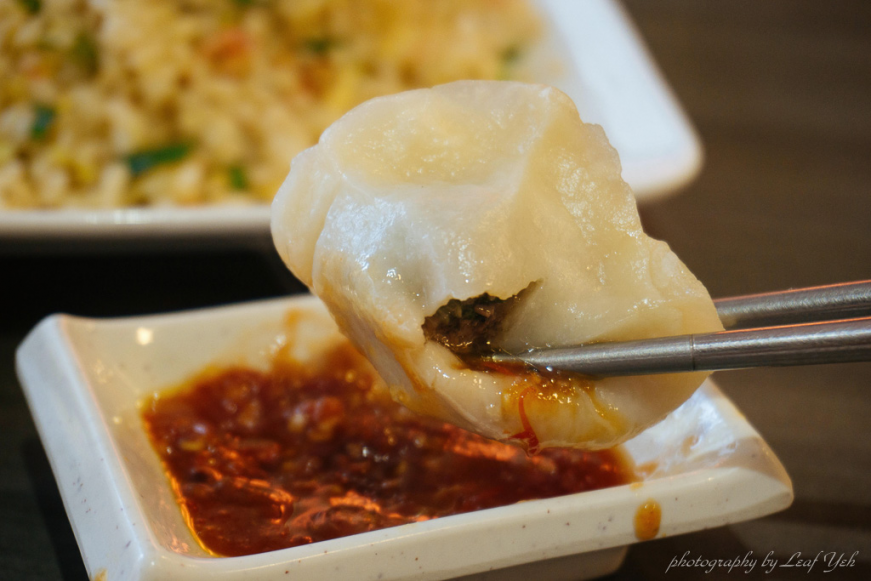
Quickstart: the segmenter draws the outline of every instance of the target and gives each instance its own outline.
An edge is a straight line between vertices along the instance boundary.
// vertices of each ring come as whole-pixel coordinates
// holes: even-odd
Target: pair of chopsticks
[[[596,376],[619,376],[733,369],[756,367],[805,365],[862,361],[871,361],[871,280],[714,300],[719,317],[728,331],[621,342],[601,343],[570,347],[533,350],[516,355],[499,353],[484,356],[485,360],[502,364],[525,364],[538,369],[571,371]]]

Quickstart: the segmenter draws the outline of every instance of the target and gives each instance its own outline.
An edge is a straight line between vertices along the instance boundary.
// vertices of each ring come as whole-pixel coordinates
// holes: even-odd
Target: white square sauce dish
[[[140,404],[157,391],[178,385],[209,366],[241,364],[265,370],[276,352],[289,344],[294,358],[303,362],[344,341],[319,300],[307,296],[175,314],[99,321],[58,314],[43,320],[17,350],[18,372],[90,577],[109,581],[221,579],[225,580],[310,579],[350,580],[449,579],[590,579],[619,569],[629,545],[639,541],[636,519],[654,504],[662,511],[656,536],[669,536],[759,517],[788,507],[793,497],[791,482],[773,452],[715,385],[707,381],[691,399],[660,423],[624,445],[622,450],[636,467],[637,483],[494,508],[364,533],[302,546],[241,557],[214,557],[200,547],[188,528],[163,467],[146,434],[140,414]],[[291,315],[296,321],[292,332],[286,322]]]

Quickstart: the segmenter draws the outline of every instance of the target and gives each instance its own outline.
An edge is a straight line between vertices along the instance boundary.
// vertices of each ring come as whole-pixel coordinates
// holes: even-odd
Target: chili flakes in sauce
[[[277,362],[269,373],[234,367],[198,379],[180,390],[152,399],[143,414],[147,431],[166,468],[188,522],[203,546],[217,555],[232,556],[260,553],[448,515],[623,484],[631,480],[631,473],[618,454],[610,451],[593,452],[548,449],[532,457],[517,447],[489,440],[443,422],[419,416],[392,401],[376,384],[371,367],[347,344],[330,354],[317,369]]]

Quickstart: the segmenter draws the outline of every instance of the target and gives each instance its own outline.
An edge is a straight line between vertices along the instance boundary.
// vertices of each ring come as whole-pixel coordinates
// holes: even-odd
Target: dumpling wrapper
[[[293,273],[324,301],[341,329],[369,359],[390,387],[393,398],[411,408],[498,440],[514,440],[531,448],[559,446],[595,449],[615,446],[663,418],[688,398],[708,374],[700,373],[595,379],[559,378],[473,370],[442,344],[424,338],[423,322],[449,301],[487,294],[504,300],[528,289],[506,317],[494,346],[514,353],[534,348],[715,331],[723,329],[707,291],[665,244],[643,234],[632,191],[621,178],[620,162],[600,126],[583,123],[571,99],[552,87],[514,82],[464,81],[374,99],[356,107],[325,131],[318,144],[298,155],[273,204],[272,231],[276,248]]]

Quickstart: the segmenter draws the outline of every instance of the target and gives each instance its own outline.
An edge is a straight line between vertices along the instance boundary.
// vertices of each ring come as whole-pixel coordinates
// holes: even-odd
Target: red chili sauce
[[[199,378],[180,390],[154,398],[143,414],[148,433],[164,463],[187,521],[203,546],[217,555],[234,556],[265,552],[438,517],[623,484],[631,480],[631,471],[617,453],[548,449],[532,457],[517,447],[489,440],[440,421],[416,415],[390,400],[384,390],[372,388],[376,381],[368,365],[349,346],[332,353],[317,370],[280,362],[268,373],[237,367]]]

